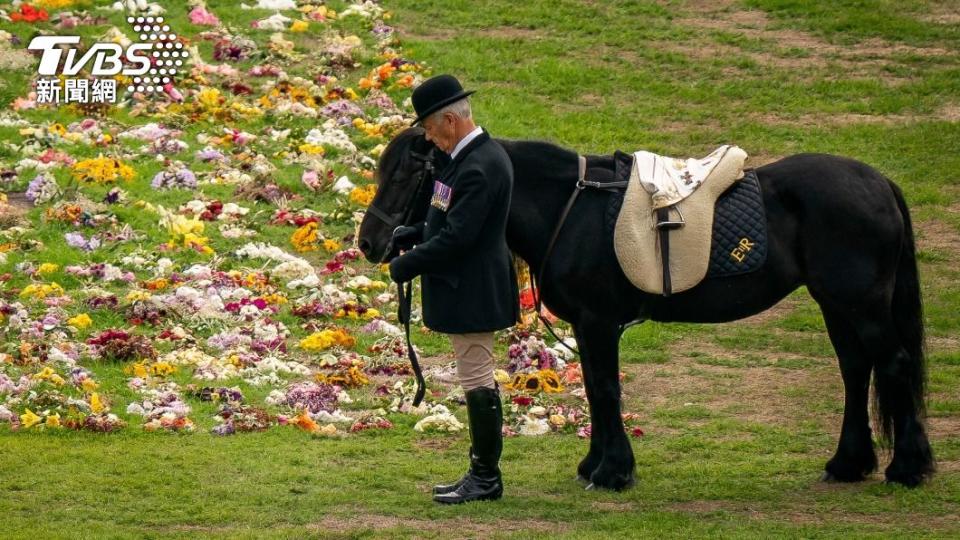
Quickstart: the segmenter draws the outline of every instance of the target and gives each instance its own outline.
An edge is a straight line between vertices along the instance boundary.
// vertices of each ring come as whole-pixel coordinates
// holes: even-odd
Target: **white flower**
[[[349,135],[345,132],[337,127],[335,120],[331,119],[323,124],[322,128],[315,128],[310,130],[304,139],[307,143],[332,147],[351,154],[357,151],[356,147],[350,139]]]
[[[523,422],[518,431],[520,435],[535,436],[542,435],[550,431],[550,427],[547,419],[543,418],[536,418],[530,415],[523,415]]]
[[[448,412],[433,414],[427,416],[418,421],[414,426],[414,430],[418,432],[432,431],[449,432],[457,432],[463,429],[464,425],[452,414]]]
[[[323,423],[344,423],[348,422],[352,423],[354,419],[345,415],[338,409],[331,413],[326,411],[322,410],[317,413],[310,415],[313,420]]]
[[[283,31],[292,20],[292,19],[276,12],[274,15],[266,19],[255,21],[255,27],[260,30]]]
[[[357,186],[354,183],[350,181],[348,177],[344,175],[338,178],[335,182],[332,187],[333,191],[342,194],[347,194]]]

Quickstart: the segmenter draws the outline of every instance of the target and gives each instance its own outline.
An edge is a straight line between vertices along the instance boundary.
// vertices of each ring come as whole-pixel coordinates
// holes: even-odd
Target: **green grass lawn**
[[[723,142],[741,145],[756,166],[796,152],[827,152],[857,158],[878,168],[903,188],[917,229],[930,355],[930,433],[940,471],[929,484],[913,491],[881,483],[881,473],[858,485],[827,485],[817,481],[835,447],[843,408],[842,383],[818,309],[802,289],[762,316],[724,325],[645,324],[627,331],[621,346],[626,410],[641,414],[645,437],[632,439],[637,462],[637,487],[622,493],[586,491],[573,478],[589,443],[570,435],[507,438],[503,458],[505,497],[499,502],[448,508],[430,502],[430,485],[462,474],[469,442],[465,435],[418,435],[403,417],[395,429],[337,440],[317,438],[290,429],[218,438],[203,432],[183,436],[126,430],[109,436],[70,432],[0,433],[0,536],[7,538],[90,537],[497,537],[804,537],[960,537],[960,99],[960,2],[867,0],[814,3],[796,0],[694,1],[384,0],[408,55],[479,90],[472,99],[477,122],[499,138],[546,139],[588,154],[645,149],[674,156],[704,155]],[[269,12],[236,10],[236,2],[209,0],[211,10],[240,29]],[[25,91],[27,75],[6,72],[0,95],[4,104]],[[445,343],[433,336],[416,338],[430,355],[448,352]],[[171,1],[169,18],[186,31],[185,9]],[[289,167],[277,173],[281,182],[299,183],[299,171]],[[123,385],[119,368],[104,368],[101,379]],[[129,207],[125,219],[155,222]],[[153,201],[175,206],[182,201],[171,195]],[[216,409],[198,407],[197,418],[209,417]],[[52,246],[62,242],[62,232],[46,238]],[[191,135],[211,126],[185,126]],[[278,239],[290,232],[265,231]],[[300,68],[309,74],[309,57]]]

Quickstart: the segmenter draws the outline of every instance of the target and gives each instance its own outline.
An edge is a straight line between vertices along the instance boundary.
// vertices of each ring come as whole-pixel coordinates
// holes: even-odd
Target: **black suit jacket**
[[[428,328],[445,333],[468,333],[493,331],[513,326],[519,318],[518,288],[511,254],[506,244],[505,233],[512,192],[513,168],[506,151],[484,131],[464,147],[446,166],[435,180],[433,198],[424,222],[416,226],[422,231],[422,242],[391,262],[393,276],[405,281],[419,275],[422,279],[423,321]]]

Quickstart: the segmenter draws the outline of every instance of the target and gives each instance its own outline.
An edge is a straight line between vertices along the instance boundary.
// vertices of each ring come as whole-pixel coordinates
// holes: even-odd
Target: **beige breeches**
[[[465,392],[480,387],[495,388],[494,375],[493,344],[494,338],[494,332],[484,332],[482,333],[448,334],[457,360],[457,373],[462,386]]]

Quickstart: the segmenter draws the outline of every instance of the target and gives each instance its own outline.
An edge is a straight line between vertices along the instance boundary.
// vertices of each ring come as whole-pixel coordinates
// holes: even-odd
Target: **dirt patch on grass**
[[[770,308],[753,316],[745,318],[737,322],[741,322],[751,325],[765,325],[770,322],[778,320],[792,313],[800,303],[799,299],[791,298],[785,298]],[[758,166],[750,164],[749,166]]]
[[[18,224],[32,207],[30,201],[26,199],[25,194],[21,192],[12,192],[6,194],[7,198],[7,203],[0,203],[0,226],[6,228]]]
[[[917,245],[920,250],[926,250],[945,251],[955,256],[960,256],[960,232],[955,228],[949,224],[939,220],[931,220],[914,225],[917,232]]]
[[[948,416],[944,417],[927,417],[927,426],[930,437],[935,439],[947,437],[955,437],[960,435],[960,417],[956,416]]]
[[[785,522],[800,525],[821,525],[825,523],[840,523],[886,527],[900,527],[903,523],[903,515],[896,513],[859,513],[840,508],[827,508],[805,505],[799,502],[775,509],[760,504],[742,503],[708,500],[696,500],[672,504],[667,509],[676,512],[699,515],[708,515],[716,513],[727,513],[751,520]],[[921,517],[923,530],[954,530],[957,526],[955,516],[947,515],[925,515]],[[837,489],[854,492],[862,492],[866,487],[879,483],[881,480],[870,480],[857,484],[834,484],[818,483],[816,488],[825,487],[832,490]]]
[[[833,65],[843,68],[843,77],[868,76],[894,83],[902,82],[902,78],[881,69],[885,66],[902,62],[897,57],[909,56],[932,57],[956,56],[957,52],[941,47],[919,47],[872,38],[850,45],[836,45],[810,33],[794,29],[776,28],[764,11],[735,9],[728,4],[705,9],[693,3],[687,5],[687,14],[673,21],[678,27],[707,32],[720,32],[742,36],[750,44],[745,46],[708,40],[699,35],[694,43],[662,42],[663,49],[681,53],[696,59],[724,57],[749,58],[761,65],[783,69],[822,68]]]
[[[562,533],[570,528],[565,524],[526,518],[517,520],[493,519],[481,521],[467,518],[441,519],[428,520],[360,512],[326,516],[322,521],[308,525],[307,529],[322,532],[346,533],[361,531],[383,531],[400,528],[404,528],[433,533],[445,532],[456,537],[478,537],[483,538],[498,534],[514,532],[524,532],[546,534]]]
[[[499,26],[495,27],[482,29],[470,32],[470,34],[479,36],[513,40],[533,40],[545,38],[548,34],[545,30],[511,26]]]
[[[431,437],[429,438],[418,439],[414,440],[414,444],[417,448],[435,451],[446,451],[457,441],[453,438],[445,437]]]
[[[671,360],[665,364],[642,364],[625,366],[624,371],[630,376],[624,386],[624,396],[640,403],[643,408],[672,407],[691,405],[702,405],[710,410],[740,419],[765,424],[789,424],[812,419],[839,428],[839,417],[809,407],[806,396],[813,395],[822,396],[825,400],[836,399],[842,402],[843,392],[839,374],[832,376],[826,375],[833,365],[813,366],[802,369],[789,369],[772,366],[752,367],[735,364],[743,359],[744,354],[724,349],[713,343],[696,339],[682,339],[669,346]],[[709,363],[716,360],[732,362],[731,367]],[[778,358],[785,357],[780,353],[775,353]]]

